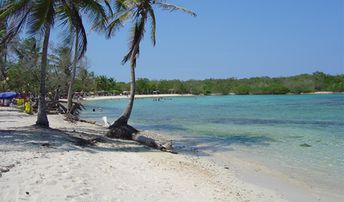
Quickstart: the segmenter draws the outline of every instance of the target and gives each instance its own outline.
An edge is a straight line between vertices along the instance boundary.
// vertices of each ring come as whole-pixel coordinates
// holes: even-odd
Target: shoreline
[[[196,95],[188,94],[149,94],[147,95],[135,95],[135,99],[146,98],[158,98],[175,97],[191,97]],[[87,97],[83,98],[83,101],[87,101],[102,100],[108,100],[115,99],[113,100],[120,99],[128,99],[129,97],[130,96],[121,95],[117,95],[115,96],[95,96]]]
[[[241,157],[224,153],[214,152],[204,156],[199,149],[193,145],[184,144],[177,150],[179,154],[175,155],[154,150],[130,141],[116,140],[111,144],[99,143],[91,147],[81,147],[71,144],[54,133],[58,130],[59,135],[67,133],[75,135],[86,134],[102,134],[105,128],[95,125],[81,122],[71,123],[63,120],[63,115],[48,115],[52,130],[41,130],[33,129],[30,125],[34,124],[36,116],[24,114],[9,108],[0,108],[0,166],[15,164],[14,168],[0,178],[0,198],[10,201],[21,198],[25,198],[30,201],[43,200],[57,201],[71,199],[86,201],[117,199],[123,201],[151,200],[164,201],[292,201],[330,201],[325,198],[312,194],[307,187],[291,181],[270,169]],[[157,135],[168,139],[177,138],[159,133]],[[30,194],[25,196],[22,191],[27,189]],[[143,131],[155,135],[155,131]],[[66,194],[63,187],[69,187]],[[48,142],[50,146],[41,146]],[[82,187],[86,187],[88,191],[83,191]],[[13,136],[17,133],[18,137]],[[132,196],[133,191],[136,195]],[[173,141],[181,141],[177,139]],[[14,195],[10,194],[14,191]]]
[[[314,184],[310,184],[300,178],[296,178],[278,167],[278,165],[273,166],[262,162],[257,159],[251,157],[249,154],[242,151],[232,151],[230,147],[227,147],[228,151],[222,150],[217,150],[214,145],[208,143],[206,140],[193,142],[186,136],[176,134],[170,135],[167,133],[162,133],[164,136],[173,137],[178,141],[184,143],[184,146],[189,147],[183,149],[185,153],[196,152],[199,157],[206,161],[214,162],[218,166],[231,170],[239,180],[249,184],[273,191],[275,193],[288,201],[294,201],[311,202],[315,201],[332,202],[342,201],[344,198],[339,192],[327,192],[330,190],[317,187]],[[204,148],[213,147],[215,151],[201,151]],[[205,137],[199,136],[200,140]]]
[[[218,94],[204,95],[182,94],[146,94],[144,95],[135,95],[135,99],[152,98],[159,98],[178,97],[188,97],[207,96],[244,96],[246,95],[234,94],[222,95]],[[128,99],[129,97],[130,96],[120,95],[116,95],[114,96],[91,96],[83,98],[82,101],[88,101],[107,100],[111,100]],[[322,91],[318,91],[320,92],[305,93],[295,94],[291,93],[281,94],[251,94],[245,96],[254,95],[303,95],[340,95],[344,94],[344,92],[338,92]],[[67,101],[67,99],[59,99],[63,101]]]

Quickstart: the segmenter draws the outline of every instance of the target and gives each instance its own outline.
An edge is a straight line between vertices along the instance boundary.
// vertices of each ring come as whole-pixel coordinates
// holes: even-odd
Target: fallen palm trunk
[[[111,124],[107,121],[107,117],[103,117],[104,125],[106,127],[108,127],[109,131],[107,131],[106,135],[108,138],[112,138],[128,140],[133,140],[143,145],[156,149],[167,152],[176,153],[173,148],[173,144],[171,140],[158,140],[157,136],[152,133],[147,133],[138,131],[138,130],[131,126],[127,124],[121,124],[118,120],[112,124]],[[82,121],[85,122],[85,120]]]
[[[171,140],[167,141],[160,141],[152,137],[137,130],[131,126],[129,125],[125,125],[118,127],[119,126],[113,127],[113,125],[108,128],[111,129],[107,132],[106,136],[110,138],[124,139],[127,140],[133,140],[143,145],[145,145],[152,148],[167,152],[176,153],[178,153],[173,150],[173,145]]]
[[[140,143],[141,144],[157,149],[162,151],[174,153],[178,153],[174,151],[173,148],[172,140],[164,143],[160,143],[160,142],[152,138],[148,137],[145,136],[139,133],[133,135],[133,140]]]

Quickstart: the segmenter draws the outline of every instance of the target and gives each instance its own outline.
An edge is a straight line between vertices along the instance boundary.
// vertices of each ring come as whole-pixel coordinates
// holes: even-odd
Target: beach
[[[156,0],[76,1],[14,1],[0,1],[0,202],[146,202],[344,202],[344,39],[343,35],[344,15],[344,1],[250,1],[235,1],[205,2]]]
[[[257,183],[255,178],[247,176],[250,180],[239,178],[241,172],[235,164],[222,165],[206,158],[202,158],[195,152],[173,154],[155,150],[131,141],[117,140],[110,140],[93,145],[85,146],[78,144],[78,139],[93,136],[103,136],[105,129],[100,126],[80,122],[72,123],[63,120],[63,115],[48,115],[52,129],[41,129],[33,127],[36,117],[32,115],[27,115],[10,108],[0,108],[0,126],[1,130],[0,141],[0,166],[10,168],[8,172],[3,172],[0,181],[0,195],[1,201],[292,201],[313,201],[317,198],[298,189],[297,196],[293,187],[273,188],[273,184],[269,187],[261,186]],[[291,196],[296,197],[301,200],[292,200]],[[257,166],[256,170],[262,170]]]
[[[342,113],[343,99],[342,95],[276,95],[222,96],[171,97],[157,102],[152,98],[139,99],[135,103],[135,111],[130,123],[137,128],[144,130],[153,131],[173,138],[179,149],[184,150],[180,144],[196,150],[201,159],[207,159],[221,166],[232,165],[244,181],[249,181],[260,186],[275,190],[292,201],[343,201],[343,196],[341,192],[344,180],[342,175],[344,162],[343,155],[343,117]],[[81,114],[82,118],[96,121],[101,124],[103,116],[107,116],[110,122],[122,112],[127,100],[119,99],[117,100],[101,100],[87,101],[83,103],[86,108]],[[301,195],[309,195],[317,198],[312,200],[301,200]]]
[[[143,95],[135,95],[135,99],[146,98],[160,98],[177,97],[184,97],[195,96],[191,94],[146,94]],[[91,96],[83,98],[83,100],[88,101],[101,100],[118,99],[128,99],[129,96],[125,95],[116,95],[112,96]]]

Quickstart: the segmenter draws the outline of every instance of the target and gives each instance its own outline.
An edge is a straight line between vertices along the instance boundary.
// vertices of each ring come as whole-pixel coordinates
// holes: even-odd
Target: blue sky
[[[344,0],[218,0],[214,1],[196,0],[173,0],[169,2],[184,6],[193,10],[199,15],[195,18],[180,12],[157,11],[157,45],[153,48],[151,44],[148,26],[141,49],[141,53],[137,66],[137,77],[153,79],[193,79],[266,76],[284,76],[321,71],[332,74],[344,74]],[[89,31],[89,43],[87,55],[91,70],[97,74],[106,75],[121,81],[129,81],[129,66],[122,66],[120,62],[127,50],[128,36],[127,29],[121,29],[113,39],[107,40],[100,34]]]

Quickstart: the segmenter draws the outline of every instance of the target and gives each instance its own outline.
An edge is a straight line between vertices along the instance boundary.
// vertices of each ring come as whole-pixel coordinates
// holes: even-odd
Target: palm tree
[[[73,86],[75,81],[77,65],[78,61],[83,57],[86,51],[87,47],[87,35],[85,29],[83,25],[83,20],[81,15],[81,11],[82,12],[86,13],[90,20],[93,25],[97,22],[102,21],[102,19],[106,17],[105,11],[102,5],[98,1],[94,0],[76,0],[72,1],[65,1],[64,5],[59,12],[63,14],[62,20],[69,23],[70,34],[67,39],[67,43],[68,42],[72,44],[74,40],[74,58],[72,63],[71,78],[69,84],[68,92],[68,96],[67,109],[69,114],[72,106],[72,100],[74,92],[73,91]],[[105,25],[101,24],[100,26],[102,27]],[[105,0],[105,4],[107,1]]]
[[[0,11],[0,20],[4,19],[8,19],[9,28],[9,32],[7,34],[9,40],[20,32],[26,24],[28,34],[33,35],[41,35],[43,38],[42,52],[41,57],[40,74],[38,110],[36,125],[43,127],[49,127],[49,122],[47,117],[46,106],[46,80],[48,60],[48,54],[49,42],[51,30],[54,25],[56,16],[56,6],[59,1],[55,0],[7,0],[4,4]]]
[[[56,2],[53,0],[7,0],[4,4],[0,11],[0,20],[7,19],[9,20],[9,26],[10,28],[7,36],[12,37],[18,34],[21,30],[25,23],[28,27],[28,33],[33,34],[42,33],[43,37],[43,41],[41,61],[40,78],[40,82],[38,108],[38,113],[37,118],[36,125],[43,127],[49,127],[49,123],[47,118],[46,107],[46,103],[45,99],[46,95],[45,83],[46,79],[47,65],[48,48],[51,29],[53,27],[55,19],[55,6]]]
[[[20,32],[25,24],[27,25],[29,34],[43,34],[43,40],[42,53],[41,60],[39,97],[38,106],[38,112],[36,125],[43,127],[49,127],[46,109],[46,79],[48,60],[47,61],[50,33],[55,23],[55,19],[57,16],[64,26],[70,20],[72,27],[76,30],[74,34],[83,39],[75,43],[79,50],[78,58],[81,58],[86,51],[87,39],[86,33],[80,16],[74,2],[78,2],[81,8],[85,9],[85,13],[87,13],[87,5],[90,10],[99,9],[100,4],[95,0],[81,0],[77,1],[69,0],[4,0],[0,12],[0,21],[9,20],[9,31],[3,41],[8,41]]]
[[[127,139],[132,139],[132,134],[137,132],[137,130],[128,124],[128,123],[133,107],[135,95],[135,70],[136,64],[140,51],[140,44],[144,36],[146,26],[150,21],[151,27],[151,36],[153,47],[156,43],[156,21],[154,11],[155,7],[170,11],[180,10],[195,16],[195,13],[182,7],[166,3],[162,0],[116,0],[116,12],[111,14],[107,19],[108,21],[107,32],[107,36],[111,37],[115,31],[121,27],[125,21],[132,20],[133,24],[131,29],[131,33],[129,45],[129,50],[122,60],[122,65],[130,61],[130,97],[127,106],[121,116],[109,127],[110,131],[108,133],[109,136]]]

